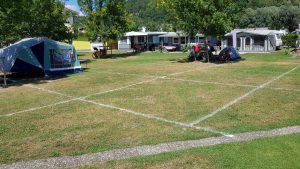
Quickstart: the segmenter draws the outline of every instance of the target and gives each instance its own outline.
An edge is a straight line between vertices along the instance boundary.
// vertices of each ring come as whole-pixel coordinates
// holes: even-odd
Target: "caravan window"
[[[276,34],[276,38],[279,39],[281,39],[282,35],[283,34]]]
[[[75,60],[74,56],[73,51],[72,49],[50,49],[49,54],[50,52],[50,56],[51,68],[61,68],[72,67]]]
[[[181,44],[186,44],[186,37],[181,37]]]
[[[145,36],[139,36],[138,39],[138,43],[144,43],[145,42],[144,37]]]
[[[159,40],[160,43],[164,43],[164,38],[162,37],[160,37]]]
[[[196,38],[195,37],[191,37],[190,39],[190,43],[196,43]]]
[[[174,37],[173,40],[174,45],[175,44],[179,44],[179,38],[178,37]]]
[[[148,38],[148,42],[151,43],[153,43],[153,36],[149,36]]]

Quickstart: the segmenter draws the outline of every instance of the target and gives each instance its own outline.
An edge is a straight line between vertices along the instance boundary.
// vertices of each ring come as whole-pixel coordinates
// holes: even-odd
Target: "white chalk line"
[[[41,109],[50,107],[58,105],[67,103],[75,100],[84,99],[95,95],[99,95],[116,91],[124,89],[130,87],[134,86],[151,81],[155,80],[157,79],[151,79],[151,80],[140,82],[114,89],[102,92],[96,93],[94,94],[81,97],[75,97],[66,95],[62,93],[57,92],[50,90],[37,87],[36,87],[32,85],[26,85],[24,86],[36,89],[53,94],[56,94],[61,96],[65,96],[71,98],[73,98],[72,99],[55,103],[43,106],[32,108],[29,109],[16,112],[2,115],[0,115],[0,117],[5,117],[14,115],[28,112],[33,111],[39,110]],[[15,83],[21,83],[19,82],[18,82],[14,80]]]
[[[131,74],[126,73],[114,72],[107,71],[104,71],[100,72],[94,72],[97,73],[102,73],[124,75],[138,76],[145,77],[157,78],[159,79],[172,80],[188,82],[192,82],[196,83],[205,84],[224,85],[229,86],[242,87],[246,87],[255,88],[259,86],[255,85],[241,84],[234,83],[230,83],[216,82],[210,81],[194,80],[184,79],[171,77],[165,76],[158,76],[146,74],[137,74],[129,73]],[[279,90],[293,91],[300,92],[300,89],[292,89],[276,87],[264,87],[268,89]],[[184,73],[191,72],[189,71],[185,71]],[[194,71],[193,69],[192,71]],[[180,73],[182,73],[181,71]]]
[[[73,101],[77,100],[78,101],[89,103],[106,108],[115,109],[124,112],[150,119],[154,119],[155,120],[164,122],[181,126],[192,128],[199,130],[200,130],[217,134],[219,134],[230,137],[233,137],[233,135],[225,133],[226,132],[220,132],[207,127],[198,127],[194,126],[184,123],[174,121],[166,119],[159,117],[154,116],[147,114],[142,113],[133,111],[128,109],[121,108],[114,106],[100,103],[94,102],[96,101],[86,100],[87,99],[80,97],[82,98],[74,98],[70,100],[64,101],[49,105],[30,109],[14,113],[7,114],[5,115],[1,115],[0,117],[5,116],[10,116],[26,112],[33,111],[41,109],[58,105],[67,103]],[[53,93],[52,91],[48,90],[42,90],[44,91]],[[34,89],[39,89],[40,91],[40,88],[36,88]],[[27,87],[31,87],[33,86],[29,86]],[[57,93],[59,92],[54,92]]]
[[[255,85],[240,84],[232,83],[227,83],[219,82],[207,81],[197,80],[193,80],[177,78],[170,78],[166,77],[161,79],[170,80],[174,80],[178,81],[189,82],[203,84],[208,84],[219,85],[223,85],[237,87],[244,87],[255,88],[259,86]],[[292,89],[276,87],[265,87],[266,89],[279,90],[293,91],[300,92],[300,89]]]
[[[13,113],[6,114],[4,115],[0,115],[0,117],[9,116],[11,116],[17,114],[33,111],[49,107],[57,105],[66,103],[83,98],[87,98],[92,96],[99,95],[116,91],[124,89],[141,84],[153,81],[159,79],[164,79],[168,80],[169,79],[183,81],[199,83],[204,83],[220,85],[238,86],[245,87],[259,87],[257,86],[248,85],[238,84],[233,84],[214,82],[208,82],[204,81],[190,80],[175,78],[169,78],[166,76],[158,76],[154,79],[153,79],[132,84],[118,88],[110,90],[89,95],[83,97],[79,97],[65,101],[59,102],[52,104],[44,106],[32,108],[25,110]],[[44,91],[54,94],[56,94],[67,97],[73,98],[72,96],[68,96],[68,95],[57,92],[50,90],[42,88],[37,87],[33,85],[27,85],[27,87],[30,87]],[[277,90],[281,90],[296,91],[300,92],[300,90],[294,89],[278,88],[268,87],[268,88]],[[20,84],[22,83],[14,80],[9,79],[15,83],[20,83]],[[138,75],[139,77],[139,74],[130,74],[133,75]],[[184,71],[187,72],[191,72],[189,71]],[[123,73],[119,73],[117,74],[121,74]]]
[[[118,88],[114,89],[101,92],[92,94],[86,96],[80,97],[78,98],[86,98],[98,95],[100,95],[113,92],[125,89],[131,87],[132,87],[146,83],[148,83],[154,81],[158,79],[163,78],[164,77],[156,77],[158,78],[154,78],[149,80],[143,81],[136,83],[128,85]]]
[[[53,104],[49,104],[49,105],[32,108],[29,109],[16,112],[2,115],[0,115],[0,117],[5,117],[14,115],[27,112],[38,110],[49,107],[54,106],[61,104],[68,103],[68,102],[80,99],[85,99],[89,97],[95,96],[117,91],[124,89],[142,84],[147,83],[154,81],[158,79],[162,79],[168,77],[166,76],[158,76],[158,77],[148,80],[136,83],[135,83],[118,88],[110,90],[92,94],[90,95],[79,97],[68,96],[68,95],[54,91],[42,88],[37,87],[33,85],[28,84],[24,86],[26,86],[32,88],[33,88],[50,93],[59,95],[71,98],[74,98],[66,101],[60,102],[58,102]],[[15,83],[22,84],[22,83],[15,80],[10,80]],[[191,70],[190,71],[186,71],[184,72],[197,71],[195,70]],[[183,72],[178,72],[181,73]],[[212,67],[211,65],[210,67]]]
[[[73,96],[69,96],[65,94],[58,92],[50,90],[43,88],[38,87],[31,84],[24,84],[20,82],[15,80],[9,79],[11,81],[15,83],[21,84],[28,87],[36,89],[50,93],[66,97],[70,97],[70,98]]]
[[[145,118],[152,119],[163,122],[173,124],[180,126],[197,129],[198,130],[200,130],[217,134],[221,134],[221,135],[230,137],[234,137],[235,136],[224,132],[217,131],[207,127],[199,127],[184,123],[171,120],[170,120],[163,118],[155,116],[152,115],[139,112],[136,112],[128,109],[122,108],[121,108],[114,106],[106,104],[99,103],[94,101],[84,99],[80,99],[80,101],[89,103],[100,106],[101,107],[113,109],[128,113],[138,116],[144,117]]]
[[[158,79],[164,79],[168,80],[169,79],[183,81],[199,83],[203,83],[221,85],[237,86],[246,87],[257,87],[259,86],[249,85],[237,84],[233,84],[214,82],[208,82],[204,81],[190,80],[175,78],[169,78],[166,76],[158,76],[154,79],[153,79],[132,84],[118,88],[102,92],[97,93],[90,95],[75,98],[73,96],[69,96],[65,94],[57,92],[43,88],[40,88],[30,84],[25,85],[25,86],[41,90],[41,91],[45,91],[53,94],[57,94],[63,96],[71,98],[74,98],[66,101],[59,102],[52,104],[49,105],[32,108],[29,109],[3,115],[0,115],[0,117],[11,116],[17,114],[33,111],[38,110],[45,108],[54,106],[66,103],[83,98],[84,99],[92,96],[104,94],[112,92],[117,91],[141,84],[146,83],[157,80]],[[300,90],[295,89],[277,88],[272,87],[268,87],[268,88],[276,90],[283,90],[292,91],[296,91],[300,92]],[[9,80],[12,81],[12,82],[22,84],[22,83],[15,80]],[[189,71],[185,71],[185,74],[187,72],[195,71],[196,70],[191,70]],[[141,74],[129,74],[131,75],[135,75],[140,76],[140,75]],[[178,72],[180,73],[184,73],[184,72]],[[122,73],[117,73],[120,74],[124,74]],[[156,76],[152,76],[150,77],[154,77]],[[141,75],[141,76],[145,76],[143,75]],[[212,67],[214,66],[209,66]],[[204,67],[207,68],[209,67]]]
[[[110,71],[101,71],[99,72],[90,72],[90,73],[105,74],[109,74],[124,75],[133,76],[148,77],[155,78],[159,78],[160,76],[153,75],[147,74],[143,74],[129,73],[112,72]]]
[[[178,125],[196,129],[217,134],[219,134],[230,137],[233,137],[233,135],[222,132],[217,131],[207,127],[201,127],[193,126],[189,124],[178,122],[150,115],[133,111],[131,110],[126,109],[104,104],[95,102],[94,101],[86,100],[87,96],[83,97],[74,97],[70,96],[54,91],[37,87],[30,85],[25,85],[28,87],[33,88],[47,92],[54,94],[57,94],[63,96],[67,96],[73,98],[73,99],[68,100],[49,105],[30,109],[4,115],[1,115],[0,117],[6,116],[10,116],[26,112],[33,111],[53,106],[70,102],[76,100],[78,100],[84,102],[90,103],[103,107],[107,108],[116,109],[125,112],[135,115],[145,117],[143,118],[153,119],[164,122]],[[160,77],[146,81],[141,82],[130,85],[127,86],[129,87],[134,86],[143,83],[156,80],[165,77]],[[113,90],[105,91],[100,93],[106,93],[116,91],[117,89],[115,89]],[[124,87],[120,88],[119,87],[118,90],[120,90],[124,88]],[[93,95],[88,95],[91,96]]]
[[[81,97],[78,98],[85,98],[83,99],[90,97],[98,95],[102,95],[103,94],[112,92],[117,91],[131,87],[147,83],[160,79],[163,79],[168,77],[169,76],[173,76],[189,72],[197,71],[202,70],[205,68],[215,67],[217,66],[206,66],[208,67],[204,67],[201,69],[192,70],[180,72],[170,74],[166,76],[158,76],[152,79],[136,83],[125,86],[118,88],[102,92],[96,93],[89,95]],[[216,65],[219,66],[221,65]]]
[[[217,109],[214,111],[190,123],[191,125],[195,125],[198,124],[203,121],[211,117],[212,117],[222,111],[235,104],[239,102],[245,98],[252,94],[258,90],[264,88],[273,82],[283,77],[292,72],[298,68],[300,67],[300,66],[298,66],[284,73],[279,76],[276,77],[261,85],[251,90],[245,94],[228,103],[222,107]]]
[[[253,88],[258,86],[250,85],[238,84],[230,83],[214,82],[209,81],[193,80],[184,79],[178,78],[167,78],[169,77],[163,79],[170,80],[174,80],[179,81],[190,82],[203,84],[207,84],[222,85],[230,86],[241,87],[249,87]]]
[[[20,111],[13,113],[6,114],[2,115],[0,115],[0,117],[7,117],[12,116],[18,114],[29,112],[38,110],[50,107],[56,106],[62,104],[68,103],[72,101],[78,100],[78,98],[74,98],[74,99],[63,101],[48,105],[39,107],[32,108],[25,110]]]

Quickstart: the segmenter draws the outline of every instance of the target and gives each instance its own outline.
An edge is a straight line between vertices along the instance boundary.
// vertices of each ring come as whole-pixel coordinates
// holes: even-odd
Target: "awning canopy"
[[[168,32],[168,33],[158,36],[159,37],[180,37],[180,35],[178,33],[174,32]]]
[[[128,32],[124,35],[127,36],[147,36],[148,34],[144,32],[137,32],[131,31],[133,32]]]
[[[168,33],[158,36],[159,37],[188,37],[188,35],[186,33],[182,32],[168,32]],[[196,36],[201,37],[206,37],[202,34],[198,34],[200,33],[196,34]]]
[[[264,36],[273,35],[277,33],[282,33],[282,32],[274,30],[262,29],[236,29],[236,33],[238,34],[242,33],[255,35],[259,35]],[[224,35],[226,36],[232,36],[233,33],[231,32],[226,34]]]

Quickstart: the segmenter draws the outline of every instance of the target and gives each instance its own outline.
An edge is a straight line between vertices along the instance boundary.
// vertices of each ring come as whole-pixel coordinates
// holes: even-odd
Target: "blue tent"
[[[241,59],[241,58],[240,54],[233,48],[232,47],[228,47],[224,48],[219,54],[219,57],[223,56],[227,51],[230,56],[231,60],[237,60]]]
[[[0,63],[0,68],[6,72],[23,73],[34,73],[39,74],[52,75],[68,73],[74,73],[82,69],[81,68],[77,55],[75,48],[71,45],[51,40],[47,38],[28,38],[17,42],[14,44],[0,50],[0,56],[4,58],[4,62]]]

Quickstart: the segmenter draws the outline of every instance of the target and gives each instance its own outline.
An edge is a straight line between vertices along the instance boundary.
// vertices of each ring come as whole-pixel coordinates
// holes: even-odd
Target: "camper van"
[[[278,48],[283,45],[283,43],[281,38],[284,34],[285,36],[285,31],[275,31],[274,34],[275,38],[274,36],[274,43],[276,47],[277,48]]]

